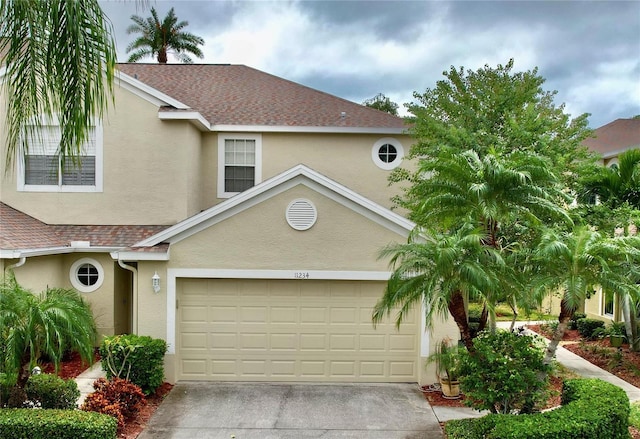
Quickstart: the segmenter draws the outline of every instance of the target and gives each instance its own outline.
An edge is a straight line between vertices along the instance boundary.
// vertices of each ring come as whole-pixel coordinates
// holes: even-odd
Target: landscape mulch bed
[[[137,413],[135,418],[129,420],[122,431],[118,434],[118,438],[123,439],[135,439],[143,431],[151,417],[155,412],[160,404],[172,389],[173,385],[165,382],[157,389],[155,394],[146,397],[146,405]],[[82,361],[80,357],[77,353],[73,353],[63,358],[58,375],[66,379],[75,378],[90,366]],[[41,367],[44,373],[54,373],[55,369],[53,363],[43,363]],[[97,351],[94,358],[96,362],[101,360]]]

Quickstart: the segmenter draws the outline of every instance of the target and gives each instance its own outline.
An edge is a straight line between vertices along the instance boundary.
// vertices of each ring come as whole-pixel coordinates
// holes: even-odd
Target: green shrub
[[[116,439],[116,422],[112,417],[99,414],[73,410],[44,410],[22,409],[1,409],[0,414],[0,437],[4,439],[79,439]]]
[[[154,339],[148,336],[141,336],[129,334],[110,337],[106,337],[101,344],[100,351],[102,366],[106,373],[108,378],[117,377],[129,380],[139,386],[146,395],[152,394],[164,382],[164,356],[168,346],[163,339]]]
[[[41,408],[46,409],[75,409],[77,401],[80,395],[76,381],[72,379],[65,380],[55,375],[49,374],[32,375],[28,380],[25,388],[28,399],[35,402],[36,401],[40,403]]]
[[[585,313],[575,312],[569,321],[568,328],[574,330],[578,329],[577,326],[577,320],[582,319],[587,317]]]
[[[581,336],[587,339],[594,339],[594,332],[598,328],[604,328],[604,322],[600,320],[587,318],[582,318],[577,321],[577,329]]]
[[[87,396],[81,408],[82,410],[96,412],[112,416],[117,420],[118,430],[124,427],[125,421],[131,419],[146,403],[145,397],[140,388],[140,387],[124,379],[114,377],[109,381],[101,377],[93,383],[95,391]]]
[[[476,352],[472,354],[463,355],[460,371],[460,382],[462,391],[466,394],[465,404],[479,410],[487,409],[494,413],[510,413],[515,410],[521,410],[524,406],[531,408],[544,394],[546,380],[539,380],[539,372],[546,376],[549,371],[549,366],[544,364],[545,345],[540,337],[527,335],[506,331],[496,331],[495,333],[483,332],[472,341]]]
[[[624,391],[615,385],[596,379],[565,380],[562,396],[562,408],[532,415],[500,415],[491,414],[481,418],[458,421],[451,421],[446,424],[445,429],[449,439],[605,439],[629,439],[628,420],[630,409],[628,397]]]

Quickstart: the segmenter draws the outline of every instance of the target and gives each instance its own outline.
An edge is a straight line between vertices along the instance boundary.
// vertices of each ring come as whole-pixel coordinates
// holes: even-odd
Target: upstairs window
[[[61,135],[60,127],[52,124],[43,126],[36,132],[32,133],[28,141],[29,148],[20,164],[22,168],[19,174],[18,189],[24,191],[88,192],[101,190],[101,127],[97,126],[90,129],[88,141],[81,148],[81,155],[75,164],[71,159],[66,159],[63,166],[58,151]]]
[[[252,187],[261,180],[261,135],[219,135],[219,160],[218,183],[218,194],[219,198],[227,198],[244,191]]]

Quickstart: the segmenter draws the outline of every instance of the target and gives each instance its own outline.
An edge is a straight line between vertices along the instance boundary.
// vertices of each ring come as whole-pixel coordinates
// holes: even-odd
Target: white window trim
[[[18,157],[17,162],[17,190],[20,192],[66,192],[70,193],[93,192],[103,192],[103,127],[101,121],[96,121],[94,125],[95,135],[95,185],[27,185],[25,182],[24,157]],[[57,119],[49,122],[42,122],[46,125],[59,126]]]
[[[239,193],[237,192],[225,192],[225,141],[227,140],[238,139],[255,140],[255,163],[254,186],[262,181],[262,134],[232,133],[220,133],[218,136],[218,167],[217,190],[217,198],[229,198]]]
[[[402,161],[404,157],[404,150],[403,146],[400,141],[394,138],[388,137],[380,139],[374,143],[371,153],[374,164],[381,169],[386,170],[391,170],[399,166]],[[383,161],[379,158],[379,150],[384,144],[389,144],[395,147],[397,151],[397,155],[396,159],[392,162],[387,163]]]
[[[72,286],[79,291],[83,293],[90,293],[95,291],[101,287],[104,281],[104,270],[102,266],[99,262],[94,259],[90,258],[81,258],[73,263],[70,269],[69,275]],[[92,265],[97,268],[98,274],[98,280],[94,285],[88,286],[85,285],[80,282],[77,277],[77,272],[79,267],[87,263]]]
[[[614,318],[616,312],[617,304],[617,298],[615,293],[613,293],[613,308],[611,313],[607,313],[605,309],[606,305],[606,294],[604,290],[600,288],[600,294],[601,298],[600,302],[600,315],[604,317],[610,318]]]

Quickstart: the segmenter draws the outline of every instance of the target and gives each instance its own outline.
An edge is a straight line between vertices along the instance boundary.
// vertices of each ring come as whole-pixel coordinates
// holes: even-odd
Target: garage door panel
[[[403,324],[399,332],[389,318],[374,329],[370,319],[373,307],[383,290],[382,282],[321,281],[184,280],[180,278],[178,290],[180,307],[178,314],[178,379],[212,380],[295,381],[363,381],[367,382],[416,381],[419,353],[419,329],[415,323]],[[416,322],[417,318],[411,314],[406,321]]]

